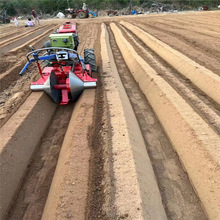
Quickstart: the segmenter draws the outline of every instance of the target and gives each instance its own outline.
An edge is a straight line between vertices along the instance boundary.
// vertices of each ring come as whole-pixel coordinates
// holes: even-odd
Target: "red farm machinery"
[[[73,18],[77,18],[77,17],[81,19],[87,18],[89,17],[89,13],[88,9],[84,10],[83,9],[75,10],[71,8],[67,9],[65,9],[65,13],[67,18],[69,19]]]
[[[65,22],[57,31],[57,33],[51,34],[49,37],[50,41],[45,44],[45,48],[35,50],[32,47],[32,51],[26,55],[28,61],[22,70],[21,69],[20,75],[23,75],[28,66],[35,62],[38,68],[40,74],[40,78],[36,82],[32,82],[30,87],[32,91],[44,91],[51,97],[53,101],[62,105],[66,105],[71,100],[75,101],[80,95],[85,88],[92,88],[96,87],[97,78],[92,78],[92,72],[97,71],[94,50],[92,49],[84,49],[84,59],[80,57],[77,52],[78,42],[78,37],[75,23]]]

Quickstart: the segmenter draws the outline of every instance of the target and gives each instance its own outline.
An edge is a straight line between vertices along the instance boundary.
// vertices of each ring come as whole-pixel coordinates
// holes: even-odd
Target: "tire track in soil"
[[[138,23],[134,23],[132,20],[132,24],[135,25],[158,39],[167,44],[171,47],[179,51],[185,55],[198,63],[203,66],[204,66],[212,71],[216,74],[220,76],[220,73],[218,64],[218,60],[214,59],[207,54],[206,53],[201,47],[199,51],[195,49],[193,44],[190,45],[189,42],[185,43],[180,40],[174,36],[165,34],[156,28],[149,27],[147,24],[141,25],[143,24]],[[210,42],[214,41],[214,39],[213,38]]]
[[[94,122],[94,126],[92,129],[92,133],[89,134],[90,146],[91,151],[90,166],[88,185],[87,201],[86,208],[86,215],[85,219],[93,220],[94,219],[100,219],[105,220],[109,219],[106,215],[105,211],[103,207],[105,196],[103,183],[104,175],[105,175],[104,170],[104,150],[106,145],[107,145],[106,141],[108,141],[106,137],[107,133],[109,132],[108,128],[108,124],[106,122],[107,118],[106,113],[107,115],[104,97],[103,81],[102,76],[101,48],[100,41],[101,29],[100,24],[96,24],[96,29],[98,32],[94,47],[95,51],[96,59],[98,70],[96,76],[98,80],[96,91],[95,104]]]
[[[163,60],[153,51],[149,48],[137,37],[131,32],[125,28],[122,28],[124,34],[135,49],[138,54],[153,68],[154,68],[159,75],[164,79],[185,99],[187,103],[189,103],[194,110],[208,123],[217,134],[220,134],[220,106],[214,102],[200,90],[196,87],[187,79],[180,74],[173,68]]]
[[[188,220],[188,219],[203,220],[207,219],[201,206],[200,201],[196,195],[190,183],[189,179],[182,166],[178,157],[161,126],[156,116],[145,97],[136,83],[126,65],[114,39],[113,33],[109,30],[110,38],[110,42],[115,60],[120,76],[133,108],[143,135],[148,153],[150,157],[157,180],[165,209],[169,220],[183,219]]]
[[[104,113],[103,104],[104,106],[103,93],[103,89],[101,72],[102,72],[101,66],[100,43],[99,41],[101,32],[100,22],[98,23],[91,23],[89,26],[88,23],[80,23],[78,29],[79,33],[80,45],[78,49],[80,55],[83,56],[83,50],[86,48],[94,48],[95,52],[98,71],[97,73],[93,73],[93,77],[97,77],[98,81],[96,89],[95,105],[94,124],[92,131],[88,136],[89,139],[91,152],[89,177],[88,184],[87,200],[86,211],[86,219],[107,219],[103,210],[104,196],[104,191],[102,183],[104,176],[103,170],[104,162],[103,155],[104,151],[103,146],[105,142],[103,138],[103,134],[107,133],[106,128],[104,129],[105,120],[103,115]],[[85,40],[81,40],[82,37]]]

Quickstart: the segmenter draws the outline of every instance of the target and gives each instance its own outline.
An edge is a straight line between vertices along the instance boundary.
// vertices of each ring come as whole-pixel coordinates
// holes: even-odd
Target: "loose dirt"
[[[197,20],[191,22],[183,17],[183,23],[176,21],[180,18],[181,20],[181,15],[176,15],[175,19],[171,16],[168,15],[168,22],[166,19],[154,17],[150,19],[146,18],[142,19],[141,22],[135,19],[130,20],[132,23],[138,26],[147,32],[151,34],[160,40],[166,43],[175,49],[176,49],[197,62],[211,70],[220,76],[220,73],[218,65],[220,57],[220,53],[218,48],[220,48],[220,44],[217,39],[220,37],[217,26],[209,24],[204,25],[204,24],[200,22],[205,20],[201,17],[201,21]],[[208,25],[212,26],[212,30],[216,33],[213,35],[205,35],[205,30],[210,26]],[[171,27],[169,24],[169,17],[175,22]],[[209,23],[213,22],[218,20],[215,18],[210,18]],[[192,26],[189,31],[189,24],[193,24],[193,33],[192,30]],[[181,29],[178,28],[181,24]],[[200,31],[205,29],[202,33]]]
[[[21,76],[18,74],[28,60],[25,57],[26,53],[30,52],[30,48],[26,47],[21,49],[17,52],[12,54],[11,53],[7,53],[1,56],[0,55],[0,59],[2,66],[0,73],[0,90],[1,94],[0,101],[0,126],[2,126],[10,117],[22,103],[23,103],[30,93],[29,87],[31,82],[37,79],[38,75],[36,71],[36,66],[30,66],[27,71],[25,75]],[[44,36],[41,40],[31,45],[35,47],[39,48],[43,46],[45,41],[48,40],[48,36]],[[46,28],[50,28],[54,26],[53,23]],[[40,27],[41,29],[45,27]],[[31,39],[28,34],[29,38]],[[38,30],[38,28],[35,29]]]
[[[168,64],[162,59],[152,50],[135,35],[130,31],[123,28],[119,26],[123,30],[124,36],[126,36],[129,41],[133,46],[138,54],[154,69],[174,88],[202,117],[206,119],[207,123],[211,122],[210,124],[217,133],[220,134],[220,106],[216,104],[208,97],[207,97],[205,93],[195,87],[195,85],[176,71],[172,66]]]
[[[158,183],[162,197],[163,202],[169,219],[206,219],[199,200],[195,194],[188,178],[180,162],[176,153],[169,142],[168,138],[164,132],[156,116],[141,90],[137,85],[125,63],[115,41],[112,33],[109,28],[111,39],[111,45],[121,79],[123,83],[134,110],[139,123],[146,145],[148,151],[153,165],[154,171],[156,174]]]
[[[62,107],[60,106],[55,113],[50,124],[45,133],[34,156],[27,169],[27,172],[24,180],[20,188],[19,193],[13,203],[12,208],[9,213],[7,219],[14,220],[24,219],[28,220],[29,219],[40,220],[49,191],[53,176],[56,166],[60,150],[68,124],[70,119],[74,105],[73,103],[69,105]]]
[[[1,48],[1,52],[0,54],[6,53],[7,52],[25,43],[30,39],[34,38],[41,34],[42,34],[50,28],[47,27],[45,27],[39,30],[37,28],[35,32],[31,33],[27,36],[20,38],[14,42],[13,42],[10,44],[6,46],[3,45]]]
[[[219,200],[217,195],[220,193],[219,188],[212,184],[212,182],[220,182],[219,177],[220,173],[218,168],[220,155],[218,149],[220,142],[219,136],[215,134],[208,124],[204,122],[202,118],[177,94],[172,87],[165,82],[156,71],[149,66],[140,56],[138,56],[134,49],[124,37],[119,29],[114,24],[110,24],[113,31],[120,49],[127,64],[135,79],[144,93],[156,113],[166,132],[171,140],[174,147],[177,151],[189,175],[190,179],[193,183],[204,206],[210,218],[216,218],[219,214]],[[200,167],[204,167],[204,164],[209,164],[204,170],[200,171]],[[192,156],[193,154],[194,156],[195,163],[191,164]],[[213,141],[207,141],[207,137],[213,137]],[[172,119],[179,123],[170,123]],[[211,207],[209,202],[209,200],[213,202]],[[163,108],[161,108],[161,103],[163,103]],[[207,136],[203,136],[205,132]],[[187,139],[183,139],[186,135]],[[202,182],[199,181],[203,178]]]

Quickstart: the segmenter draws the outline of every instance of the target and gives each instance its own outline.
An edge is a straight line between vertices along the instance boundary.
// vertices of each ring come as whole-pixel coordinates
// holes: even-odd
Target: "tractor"
[[[84,49],[84,59],[79,56],[75,42],[74,37],[77,33],[76,29],[76,25],[69,22],[67,22],[58,29],[58,33],[50,34],[49,38],[51,44],[44,48],[35,50],[34,48],[26,55],[27,59],[27,63],[26,64],[19,74],[23,75],[26,70],[27,70],[28,66],[35,62],[37,66],[39,71],[40,77],[37,81],[31,83],[30,89],[33,91],[44,91],[51,97],[53,101],[61,105],[65,105],[69,103],[69,101],[76,101],[85,88],[92,88],[96,87],[97,79],[92,77],[92,72],[97,71],[94,50],[92,49]]]
[[[60,28],[56,30],[55,34],[67,34],[71,33],[73,37],[74,41],[74,48],[72,49],[77,50],[79,43],[78,35],[77,32],[76,23],[74,22],[71,23],[70,21],[66,21],[64,24],[59,27]],[[45,47],[51,47],[51,41],[46,41],[45,43]]]
[[[82,9],[76,10],[69,8],[67,9],[65,9],[65,13],[67,18],[69,19],[79,17],[81,19],[87,18],[89,17],[89,13],[88,9],[84,10]]]

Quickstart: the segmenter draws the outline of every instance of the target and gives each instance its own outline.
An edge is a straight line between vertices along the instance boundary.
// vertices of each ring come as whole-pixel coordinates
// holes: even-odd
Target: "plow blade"
[[[71,98],[73,101],[77,99],[83,91],[84,89],[84,84],[71,70],[69,73],[69,85],[71,93]]]
[[[47,79],[42,85],[36,84],[32,84],[30,88],[31,88],[32,91],[43,91],[48,94],[47,95],[51,97],[54,102],[59,103],[63,102],[63,99],[62,94],[65,94],[65,90],[68,97],[65,97],[65,102],[68,102],[68,99],[75,101],[80,95],[83,92],[84,88],[95,87],[96,83],[91,82],[87,82],[85,83],[80,79],[71,71],[69,73],[69,78],[67,78],[66,83],[67,84],[59,84],[57,77],[53,71]]]
[[[62,95],[61,90],[54,89],[54,86],[58,84],[58,80],[54,72],[51,72],[50,76],[49,76],[44,84],[43,91],[44,91],[52,98],[54,102],[59,103],[60,103],[62,99],[61,95],[61,93]]]

